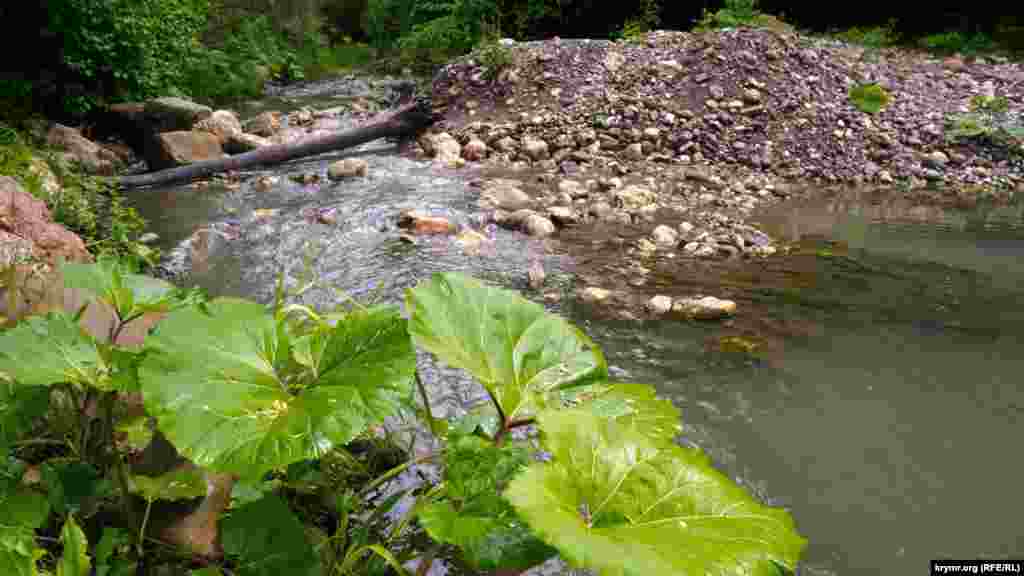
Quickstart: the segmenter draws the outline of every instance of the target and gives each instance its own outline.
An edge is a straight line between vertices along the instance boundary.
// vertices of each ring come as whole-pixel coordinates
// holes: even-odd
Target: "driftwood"
[[[432,124],[434,117],[429,99],[423,98],[405,103],[401,103],[394,109],[381,113],[360,127],[340,133],[304,140],[294,143],[267,146],[248,152],[221,159],[207,160],[187,165],[145,174],[117,177],[116,182],[123,188],[135,188],[186,182],[231,170],[238,170],[257,165],[271,165],[294,159],[352,147],[382,138],[409,139]]]

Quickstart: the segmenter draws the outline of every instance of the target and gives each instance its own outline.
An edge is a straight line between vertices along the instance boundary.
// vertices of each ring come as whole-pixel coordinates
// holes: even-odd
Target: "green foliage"
[[[306,539],[303,526],[283,501],[274,496],[268,496],[256,502],[248,504],[233,512],[222,524],[222,536],[225,553],[242,559],[237,571],[240,576],[279,576],[280,574],[318,576],[322,573],[319,559]]]
[[[150,355],[140,369],[147,408],[157,419],[160,431],[197,465],[256,478],[270,469],[308,458],[318,458],[336,446],[349,442],[372,424],[395,412],[403,398],[410,395],[415,356],[403,321],[393,309],[383,308],[356,311],[335,326],[319,325],[312,333],[298,337],[282,319],[274,319],[260,304],[224,297],[209,304],[209,315],[189,308],[170,313],[150,340],[159,353]]]
[[[458,546],[463,552],[466,559],[474,569],[488,571],[501,569],[524,570],[543,562],[555,554],[555,550],[536,538],[500,494],[513,476],[526,466],[530,455],[520,446],[499,446],[473,435],[451,438],[445,454],[445,489],[444,498],[423,506],[418,515],[420,523],[431,537],[438,541]]]
[[[460,274],[438,274],[407,293],[407,308],[411,311],[410,330],[418,345],[435,354],[448,365],[467,370],[488,390],[507,424],[519,418],[528,417],[547,402],[548,392],[605,379],[607,367],[602,353],[587,336],[561,318],[547,313],[541,305],[529,301],[514,292],[484,285]]]
[[[983,34],[967,35],[957,31],[951,31],[944,33],[929,35],[919,40],[919,45],[923,48],[932,52],[946,55],[958,53],[965,55],[974,55],[979,53],[992,52],[997,47],[993,39]]]
[[[481,45],[475,50],[474,55],[482,68],[486,79],[491,80],[495,79],[502,71],[513,64],[514,58],[511,49],[498,43],[500,42],[493,41]]]
[[[0,473],[0,569],[12,574],[36,574],[36,532],[52,512],[65,516],[60,574],[86,574],[88,544],[71,514],[84,519],[94,512],[96,502],[115,500],[107,477],[117,478],[122,507],[139,494],[147,503],[141,522],[131,527],[136,546],[125,548],[126,533],[105,531],[95,548],[96,575],[130,574],[146,552],[144,536],[153,501],[193,499],[207,495],[205,468],[239,475],[229,516],[219,522],[222,546],[239,575],[385,573],[406,574],[407,551],[392,548],[414,517],[435,542],[456,546],[474,570],[524,570],[560,552],[573,563],[606,574],[766,574],[776,566],[793,569],[804,545],[787,512],[762,506],[713,467],[698,450],[677,446],[679,411],[647,385],[606,382],[607,368],[601,351],[578,329],[513,292],[492,287],[459,274],[437,274],[407,292],[408,322],[394,308],[357,306],[322,315],[302,305],[285,305],[282,292],[271,311],[254,302],[224,297],[209,303],[180,293],[168,285],[103,263],[64,267],[65,282],[108,304],[117,317],[108,338],[92,338],[64,313],[31,318],[0,334],[0,391],[0,440],[16,451],[46,406],[41,392],[51,392],[49,426],[67,436],[57,443],[72,455],[51,457],[33,470],[35,489],[22,484],[28,468],[15,460]],[[372,505],[366,495],[434,454],[378,472],[342,447],[410,404],[416,359],[412,339],[445,362],[474,374],[492,398],[452,425],[431,427],[443,442],[443,482],[419,493],[400,487]],[[149,417],[178,453],[195,463],[156,475],[130,474],[116,449],[145,441],[116,438],[113,433],[138,428]],[[114,346],[118,329],[147,311],[167,314],[139,349]],[[299,521],[292,510],[310,508],[329,508],[339,527],[332,535]],[[124,391],[142,391],[146,414],[126,413],[118,404]],[[512,434],[512,429],[535,425],[544,451]],[[337,480],[340,465],[343,477],[372,478],[358,490]],[[429,397],[421,387],[424,414],[430,414]],[[417,499],[411,506],[398,506],[408,495]],[[91,397],[99,419],[88,415]],[[376,526],[390,521],[389,536]]]
[[[723,7],[715,12],[705,11],[697,26],[698,30],[710,30],[722,28],[752,27],[757,25],[761,14],[757,7],[758,0],[725,0]]]
[[[893,46],[901,42],[902,39],[897,29],[897,20],[893,18],[889,20],[884,26],[864,27],[854,27],[838,32],[836,37],[846,42],[862,45],[871,48],[883,48]]]
[[[848,98],[855,107],[862,112],[869,114],[876,114],[888,105],[891,100],[891,96],[884,88],[877,84],[858,84],[849,88]]]
[[[112,82],[126,99],[138,100],[159,95],[180,84],[183,72],[181,63],[193,55],[197,36],[204,27],[209,8],[207,0],[53,0],[48,3],[49,27],[62,36],[64,63],[86,79]],[[67,101],[68,112],[85,113],[98,103],[90,98]]]
[[[783,511],[764,507],[712,466],[700,451],[664,442],[655,443],[628,427],[580,410],[541,413],[539,420],[546,449],[552,454],[551,462],[534,464],[510,484],[505,494],[519,512],[542,537],[556,545],[562,554],[576,566],[592,569],[603,575],[698,574],[775,574],[775,563],[793,571],[806,541],[795,532],[791,518]]]
[[[88,542],[84,533],[75,521],[73,515],[68,515],[61,532],[60,541],[63,546],[63,554],[57,566],[57,576],[87,576],[91,568],[91,561],[87,552],[88,548]]]
[[[951,114],[946,118],[945,140],[952,142],[967,140],[974,140],[1007,149],[1011,154],[1024,155],[1024,125],[1019,117],[1015,118],[1009,112],[1009,102],[1005,97],[979,95],[971,99],[970,112],[958,114]]]

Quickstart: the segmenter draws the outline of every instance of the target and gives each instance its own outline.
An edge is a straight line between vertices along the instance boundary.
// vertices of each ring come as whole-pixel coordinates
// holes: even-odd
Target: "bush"
[[[97,84],[110,88],[104,91],[128,99],[138,100],[158,95],[180,85],[185,71],[181,63],[192,58],[198,47],[198,36],[205,26],[209,8],[208,0],[50,0],[48,15],[48,27],[63,37],[63,63],[90,84]],[[95,95],[80,94],[66,100],[65,111],[78,114],[87,112],[100,103]]]
[[[855,27],[838,32],[835,36],[839,39],[849,43],[862,45],[871,48],[882,48],[897,45],[901,40],[900,33],[896,30],[897,22],[895,19],[890,19],[886,25],[865,28]]]
[[[956,31],[926,36],[919,41],[920,46],[932,52],[943,54],[952,54],[957,53],[969,55],[993,51],[996,47],[994,41],[989,37],[983,34],[977,34],[970,36]]]

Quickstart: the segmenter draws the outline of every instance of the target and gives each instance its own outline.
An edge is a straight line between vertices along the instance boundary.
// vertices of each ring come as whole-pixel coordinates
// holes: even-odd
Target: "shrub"
[[[1010,103],[1005,97],[979,95],[971,99],[970,112],[949,115],[946,120],[946,140],[952,142],[964,140],[975,140],[1006,149],[1012,154],[1024,156],[1024,125],[1019,117],[1015,118],[1008,113]]]
[[[871,48],[881,48],[893,46],[899,43],[901,39],[896,27],[898,22],[894,18],[889,20],[886,25],[866,28],[855,27],[838,32],[835,36],[839,39],[849,43],[862,45]]]
[[[862,112],[870,114],[876,114],[886,107],[892,98],[885,89],[877,84],[859,84],[850,88],[848,96],[849,101]]]
[[[197,38],[205,25],[209,7],[207,0],[51,0],[48,5],[49,28],[62,35],[64,64],[87,81],[112,86],[112,92],[125,98],[138,100],[158,95],[180,85],[184,71],[181,63],[190,59],[198,46]],[[85,113],[97,105],[97,97],[84,94],[69,99],[65,104],[68,113]]]
[[[983,34],[977,34],[969,36],[957,31],[951,31],[927,36],[919,40],[919,45],[930,51],[942,54],[950,54],[959,53],[967,55],[993,51],[996,47],[994,41],[989,37]]]

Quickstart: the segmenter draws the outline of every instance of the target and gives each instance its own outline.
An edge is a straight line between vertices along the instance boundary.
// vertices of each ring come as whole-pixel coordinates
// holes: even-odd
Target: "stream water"
[[[577,323],[603,347],[619,378],[653,383],[682,409],[686,440],[704,448],[722,469],[772,505],[788,506],[809,543],[801,575],[924,574],[931,558],[1020,557],[1024,554],[1021,435],[1024,418],[1024,305],[1024,204],[959,211],[913,205],[892,194],[849,191],[778,206],[759,216],[764,229],[795,244],[792,254],[734,267],[714,277],[713,283],[740,303],[741,314],[734,323],[694,324],[672,321],[614,321],[572,298],[573,278],[581,262],[556,241],[539,241],[498,229],[484,229],[491,241],[469,252],[452,237],[418,237],[416,245],[401,241],[395,224],[402,209],[418,209],[478,228],[477,194],[463,176],[394,154],[394,149],[378,141],[352,151],[369,162],[369,177],[340,183],[294,184],[288,175],[325,172],[337,155],[305,159],[265,172],[282,178],[263,192],[252,184],[261,173],[247,173],[239,187],[173,188],[139,191],[131,201],[160,236],[167,255],[164,265],[182,284],[203,286],[212,295],[236,295],[269,302],[279,272],[296,284],[305,264],[320,278],[356,298],[400,302],[403,290],[437,270],[460,270],[512,288],[527,290],[526,269],[537,261],[548,271],[547,286],[563,296],[547,305]],[[424,358],[427,381],[442,410],[457,410],[481,394],[461,375],[436,369]],[[346,84],[315,94],[319,108],[354,95]],[[340,296],[327,289],[312,289],[302,298],[315,305],[335,303]],[[215,231],[201,251],[191,247],[187,237],[203,226]],[[318,223],[314,210],[331,214]]]

